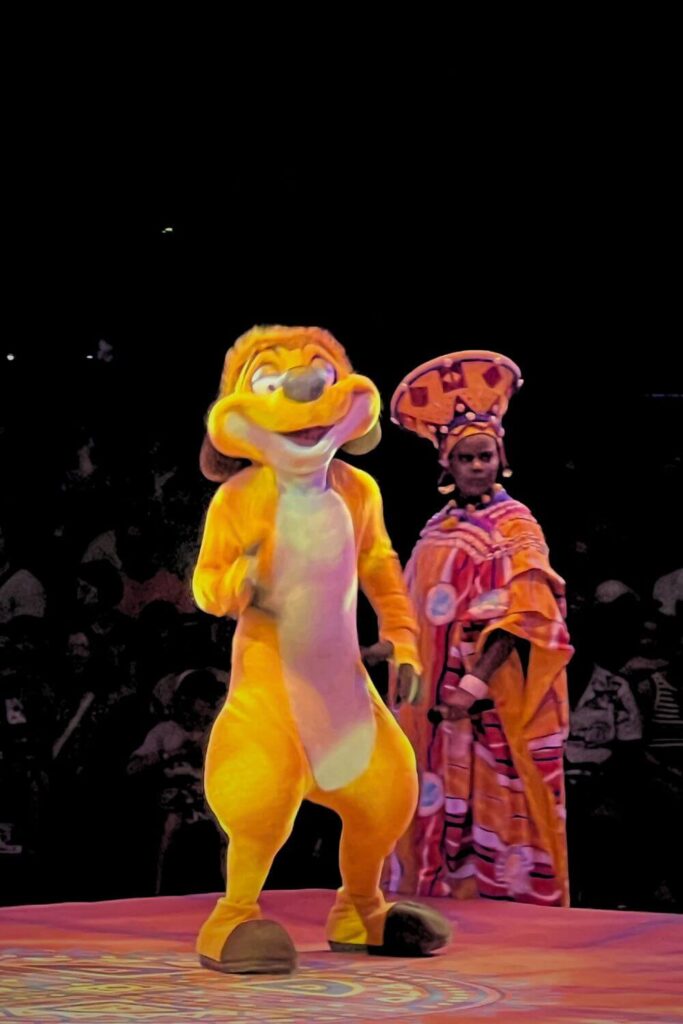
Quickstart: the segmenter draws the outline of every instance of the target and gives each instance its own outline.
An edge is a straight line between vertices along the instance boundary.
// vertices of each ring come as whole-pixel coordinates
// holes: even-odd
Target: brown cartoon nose
[[[284,395],[297,402],[308,402],[313,401],[320,397],[325,387],[326,382],[324,373],[320,369],[308,367],[309,368],[294,368],[286,374],[283,384]]]

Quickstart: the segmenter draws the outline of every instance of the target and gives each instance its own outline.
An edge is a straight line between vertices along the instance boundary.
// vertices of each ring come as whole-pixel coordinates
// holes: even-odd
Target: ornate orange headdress
[[[523,384],[519,367],[507,357],[494,352],[475,350],[451,353],[426,362],[410,372],[398,386],[391,400],[391,414],[393,422],[426,438],[439,450],[439,462],[446,469],[451,450],[465,437],[481,433],[494,437],[498,443],[505,474],[509,475],[503,444],[504,430],[502,421],[511,397]]]

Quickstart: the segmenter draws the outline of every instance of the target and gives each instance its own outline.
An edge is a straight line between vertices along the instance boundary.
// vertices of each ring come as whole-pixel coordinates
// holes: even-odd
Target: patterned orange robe
[[[489,506],[469,513],[450,504],[427,523],[406,568],[406,579],[421,627],[420,652],[424,670],[422,695],[416,705],[399,708],[398,719],[417,751],[421,794],[417,814],[390,861],[388,888],[425,895],[479,896],[550,905],[568,904],[563,758],[568,719],[565,667],[573,654],[564,620],[564,583],[550,567],[543,533],[529,510],[500,490]],[[491,678],[489,700],[476,703],[468,719],[432,725],[427,716],[430,707],[447,702],[460,677],[473,670],[489,636],[500,629],[523,640]]]

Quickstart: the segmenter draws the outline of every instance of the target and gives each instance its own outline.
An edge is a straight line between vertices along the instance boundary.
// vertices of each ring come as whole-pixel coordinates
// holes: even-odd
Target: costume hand
[[[245,550],[244,554],[248,561],[248,567],[244,585],[246,596],[245,607],[249,606],[265,611],[266,592],[261,581],[260,570],[260,553],[261,543],[257,542]]]
[[[401,664],[398,669],[397,676],[397,684],[396,689],[397,703],[402,703],[415,704],[419,698],[420,694],[420,678],[411,664]]]
[[[371,667],[388,660],[393,656],[393,644],[387,641],[379,641],[374,644],[369,646],[360,648],[361,657],[365,664]]]

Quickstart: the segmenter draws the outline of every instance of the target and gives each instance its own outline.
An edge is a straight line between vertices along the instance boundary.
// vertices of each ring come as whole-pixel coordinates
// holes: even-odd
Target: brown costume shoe
[[[387,913],[384,929],[382,946],[368,946],[368,952],[372,955],[417,957],[426,955],[447,945],[451,940],[452,928],[448,920],[436,910],[422,904],[410,901],[402,901],[393,905]]]
[[[422,904],[410,901],[402,901],[393,905],[388,911],[385,919],[382,944],[378,946],[333,942],[329,943],[332,952],[355,953],[367,952],[371,955],[387,956],[417,957],[426,955],[448,944],[452,935],[452,927],[446,918],[437,911]]]
[[[237,926],[229,935],[222,949],[220,961],[201,955],[199,959],[201,966],[224,973],[248,974],[288,974],[293,972],[297,965],[297,954],[291,938],[282,926],[273,921],[257,919],[245,922]]]

